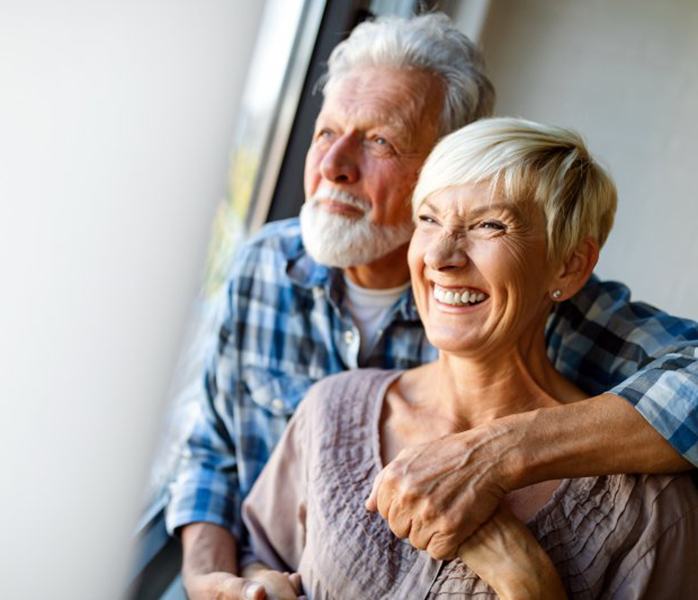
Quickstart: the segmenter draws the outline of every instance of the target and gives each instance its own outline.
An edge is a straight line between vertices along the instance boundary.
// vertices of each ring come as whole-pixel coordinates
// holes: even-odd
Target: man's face
[[[354,69],[327,88],[326,98],[316,124],[313,141],[307,153],[304,178],[306,201],[302,218],[304,240],[311,254],[319,245],[320,262],[332,263],[332,257],[324,259],[323,247],[345,243],[333,264],[343,267],[368,263],[407,243],[411,230],[410,196],[417,178],[418,171],[437,139],[443,94],[441,82],[435,75],[421,71],[380,67]],[[328,229],[337,229],[330,235],[324,234]],[[308,243],[311,236],[316,244]]]

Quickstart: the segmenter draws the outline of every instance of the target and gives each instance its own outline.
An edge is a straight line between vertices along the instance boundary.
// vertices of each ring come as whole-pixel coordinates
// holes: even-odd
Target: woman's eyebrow
[[[467,213],[469,217],[477,217],[488,212],[503,210],[513,214],[513,215],[517,217],[521,216],[521,211],[516,205],[510,202],[497,202],[478,207],[471,210]],[[421,206],[425,206],[430,210],[436,213],[441,213],[440,209],[434,205],[428,200],[424,200],[421,204]]]
[[[476,217],[491,211],[498,211],[503,210],[512,214],[517,217],[521,215],[521,212],[516,205],[510,202],[499,202],[497,203],[487,204],[469,211],[469,216],[474,216]]]
[[[438,208],[436,207],[427,200],[425,200],[420,204],[419,208],[423,207],[421,206],[426,206],[427,208],[433,212],[439,212]]]

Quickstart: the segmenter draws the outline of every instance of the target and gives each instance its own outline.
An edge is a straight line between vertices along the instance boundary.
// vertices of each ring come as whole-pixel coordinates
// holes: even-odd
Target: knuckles
[[[450,560],[456,557],[457,552],[459,545],[458,541],[453,536],[436,534],[431,539],[429,543],[425,549],[431,557],[437,560]]]

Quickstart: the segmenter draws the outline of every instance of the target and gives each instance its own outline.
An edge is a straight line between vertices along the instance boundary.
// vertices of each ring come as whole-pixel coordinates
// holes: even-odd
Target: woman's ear
[[[553,301],[562,301],[570,298],[582,288],[590,276],[599,258],[599,243],[591,237],[586,237],[572,253],[569,258],[561,264],[551,282],[549,293]]]

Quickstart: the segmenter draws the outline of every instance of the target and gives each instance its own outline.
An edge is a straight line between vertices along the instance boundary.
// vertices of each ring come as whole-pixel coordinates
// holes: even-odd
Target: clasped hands
[[[513,472],[506,466],[506,457],[514,446],[505,428],[485,427],[450,435],[421,445],[406,448],[378,474],[366,504],[368,510],[380,513],[396,536],[408,539],[414,547],[426,551],[435,559],[446,560],[459,557],[503,599],[565,599],[564,588],[550,559],[527,528],[506,507],[505,495],[514,487]]]
[[[255,563],[245,568],[239,577],[227,572],[214,572],[188,578],[186,584],[187,596],[193,600],[208,600],[214,598],[224,600],[303,600],[301,579],[299,573],[284,573],[273,570],[259,563]]]

